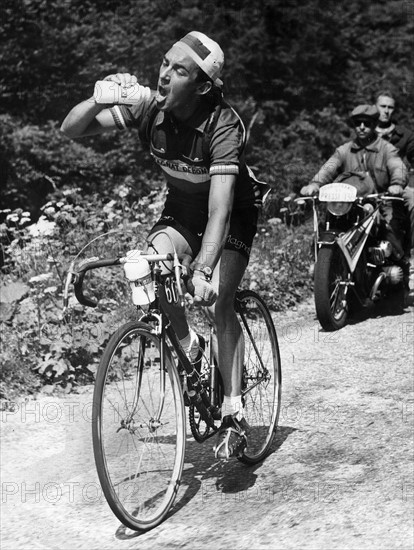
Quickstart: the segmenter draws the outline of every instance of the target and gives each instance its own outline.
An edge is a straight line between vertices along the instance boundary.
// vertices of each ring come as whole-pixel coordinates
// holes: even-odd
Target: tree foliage
[[[93,81],[113,71],[124,70],[135,72],[144,84],[155,85],[159,61],[166,49],[177,39],[190,30],[197,28],[219,41],[226,54],[226,90],[228,97],[252,97],[256,102],[273,101],[276,120],[289,120],[303,110],[321,109],[333,103],[341,114],[358,98],[368,100],[378,86],[391,85],[399,95],[402,110],[412,109],[409,98],[413,91],[413,82],[409,64],[413,48],[414,12],[411,1],[383,1],[369,3],[353,0],[343,3],[327,0],[242,0],[229,2],[224,0],[197,0],[190,2],[175,0],[105,1],[86,0],[2,0],[2,43],[0,84],[2,92],[2,109],[31,121],[60,120],[71,106],[92,92]]]
[[[160,57],[172,43],[191,29],[199,29],[220,42],[226,54],[225,77],[225,94],[249,124],[256,113],[251,145],[252,161],[276,189],[290,190],[289,172],[300,167],[302,180],[310,177],[314,169],[346,135],[346,128],[341,122],[355,103],[370,102],[375,91],[382,87],[391,88],[397,95],[400,121],[412,120],[414,80],[411,73],[414,29],[414,9],[411,1],[381,0],[373,4],[352,0],[342,3],[331,0],[195,0],[188,2],[177,0],[126,0],[122,2],[105,0],[3,0],[0,60],[0,112],[12,117],[3,121],[3,135],[13,133],[0,144],[1,185],[8,190],[2,198],[8,204],[27,208],[28,192],[22,189],[28,185],[41,189],[41,198],[51,187],[44,184],[44,177],[57,178],[57,185],[65,185],[69,179],[83,179],[83,186],[99,181],[112,185],[113,175],[127,174],[144,191],[149,178],[149,165],[134,137],[128,136],[84,140],[75,145],[57,137],[59,124],[73,105],[91,95],[96,80],[116,71],[134,72],[143,84],[155,87]],[[30,140],[36,143],[37,150],[30,149]],[[144,169],[145,177],[136,176]]]
[[[97,137],[70,141],[59,132],[61,122],[73,105],[91,96],[95,81],[120,70],[135,73],[141,83],[155,88],[161,55],[178,39],[191,30],[201,30],[220,43],[225,53],[224,90],[226,99],[238,110],[249,129],[248,162],[274,188],[265,210],[253,258],[261,257],[257,265],[252,260],[245,282],[262,293],[274,308],[287,308],[301,299],[310,288],[306,273],[309,228],[299,237],[287,232],[278,219],[282,198],[308,181],[337,145],[350,138],[345,116],[358,103],[370,103],[378,89],[389,89],[396,95],[399,121],[411,126],[414,112],[414,82],[412,74],[414,43],[414,5],[412,0],[379,0],[375,2],[322,0],[39,0],[2,0],[0,8],[0,183],[0,232],[3,272],[9,285],[20,281],[29,289],[26,297],[1,309],[7,344],[2,355],[4,377],[16,376],[17,386],[34,369],[49,382],[67,384],[89,376],[87,368],[95,362],[99,353],[88,332],[99,327],[102,343],[107,337],[111,319],[109,311],[122,294],[116,277],[106,274],[93,285],[98,295],[109,300],[98,313],[74,312],[79,326],[85,326],[86,335],[73,340],[73,326],[61,325],[57,313],[62,291],[62,269],[92,236],[115,228],[122,229],[119,246],[132,246],[141,226],[150,226],[161,203],[161,177],[140,145],[135,132],[113,133]],[[40,246],[33,229],[37,220],[48,234],[47,245]],[[51,343],[46,330],[58,335]],[[0,378],[0,395],[5,392]]]

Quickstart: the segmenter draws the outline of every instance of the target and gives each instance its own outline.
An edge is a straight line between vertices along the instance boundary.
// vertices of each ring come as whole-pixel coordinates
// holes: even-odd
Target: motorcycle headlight
[[[327,205],[328,211],[332,214],[336,216],[342,216],[349,212],[351,208],[352,204],[352,202],[328,202]]]

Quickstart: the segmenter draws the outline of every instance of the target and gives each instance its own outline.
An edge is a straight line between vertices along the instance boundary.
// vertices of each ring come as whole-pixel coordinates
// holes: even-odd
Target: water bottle
[[[148,261],[140,256],[140,251],[136,250],[132,250],[127,253],[127,260],[124,265],[124,270],[126,278],[129,280],[132,293],[132,300],[135,305],[147,305],[155,300],[154,284],[152,278],[151,269]]]
[[[151,93],[149,87],[145,87],[138,84],[127,86],[122,86],[112,81],[107,81],[103,80],[95,83],[94,95],[93,96],[96,102],[102,104],[137,104],[146,99],[149,99]]]

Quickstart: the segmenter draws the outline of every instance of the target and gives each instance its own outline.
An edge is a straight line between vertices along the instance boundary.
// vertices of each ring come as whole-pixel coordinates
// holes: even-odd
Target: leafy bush
[[[78,262],[84,258],[98,255],[104,257],[121,255],[131,248],[141,248],[148,228],[158,216],[164,199],[162,190],[155,190],[138,201],[128,186],[120,185],[114,189],[112,201],[104,200],[98,195],[92,195],[86,203],[79,193],[79,189],[65,190],[58,198],[46,204],[37,223],[27,225],[27,219],[21,211],[9,213],[0,228],[3,236],[4,272],[4,292],[16,281],[26,284],[27,291],[3,311],[2,323],[5,366],[0,396],[8,398],[9,389],[5,383],[11,372],[37,372],[44,383],[62,386],[70,390],[74,385],[92,380],[102,348],[119,324],[135,314],[130,304],[129,289],[120,269],[105,269],[95,273],[87,285],[90,290],[100,301],[96,309],[85,308],[72,299],[70,315],[62,317],[62,302],[64,281],[70,262],[76,257]],[[104,237],[96,239],[90,246],[86,245],[105,232]],[[25,377],[18,375],[17,381]]]
[[[221,44],[226,54],[224,96],[241,113],[251,137],[246,151],[249,164],[257,168],[257,176],[272,186],[243,285],[259,290],[273,309],[291,307],[310,293],[311,281],[307,274],[311,236],[309,225],[293,228],[280,222],[284,196],[298,192],[339,144],[350,137],[344,118],[357,103],[368,103],[378,88],[389,88],[397,95],[399,121],[409,124],[413,114],[413,84],[410,65],[414,19],[410,16],[410,3],[384,2],[372,3],[308,0],[283,3],[270,0],[196,0],[190,4],[176,0],[126,0],[122,3],[111,0],[3,0],[0,60],[0,199],[4,210],[0,212],[1,263],[5,287],[20,282],[28,288],[19,299],[2,304],[2,345],[0,395],[4,396],[22,386],[34,391],[38,386],[39,374],[46,384],[69,387],[92,378],[100,347],[119,322],[132,314],[125,296],[127,288],[118,271],[107,269],[95,274],[87,284],[101,302],[94,311],[75,304],[68,319],[60,317],[64,274],[72,258],[121,252],[141,244],[144,235],[158,213],[163,199],[149,156],[142,151],[135,132],[114,133],[72,142],[59,132],[60,122],[72,106],[91,95],[94,81],[118,70],[135,73],[142,84],[155,86],[159,61],[168,46],[192,28],[208,33]],[[84,246],[103,232],[106,236],[93,242],[85,251]]]
[[[12,210],[19,208],[29,211],[33,220],[36,220],[47,198],[59,197],[63,189],[78,190],[75,200],[82,203],[82,196],[97,193],[102,199],[111,198],[119,185],[127,188],[126,194],[133,200],[150,191],[149,182],[157,181],[149,170],[149,159],[142,151],[134,131],[123,134],[115,133],[88,140],[75,141],[67,139],[60,131],[56,123],[50,121],[42,125],[24,125],[20,119],[6,115],[0,115],[0,198],[3,205]]]
[[[312,237],[312,229],[309,223],[295,228],[289,228],[278,218],[274,218],[260,228],[254,244],[248,269],[243,280],[243,285],[260,293],[271,310],[278,311],[283,311],[298,304],[309,296],[312,288],[312,279],[309,274],[309,267],[312,261],[311,251]]]

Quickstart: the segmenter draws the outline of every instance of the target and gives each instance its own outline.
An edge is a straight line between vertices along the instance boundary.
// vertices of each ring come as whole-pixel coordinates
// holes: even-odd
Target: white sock
[[[241,420],[243,417],[243,408],[242,404],[241,395],[237,396],[224,396],[221,411],[222,419],[228,415],[235,415],[237,420]]]
[[[197,357],[199,349],[199,340],[197,335],[194,330],[190,328],[189,334],[184,338],[180,340],[180,343],[188,357],[189,357],[190,361],[195,361]]]

